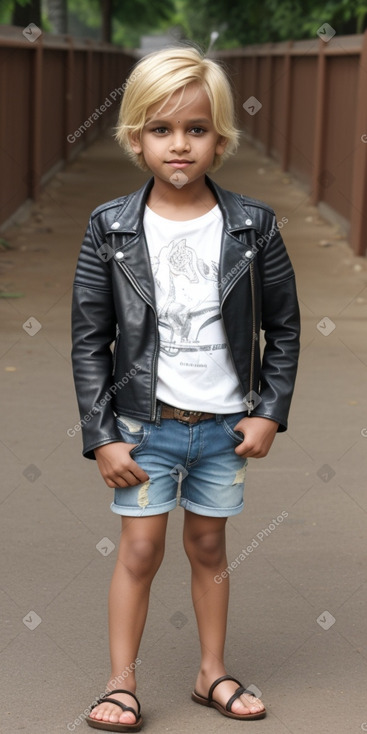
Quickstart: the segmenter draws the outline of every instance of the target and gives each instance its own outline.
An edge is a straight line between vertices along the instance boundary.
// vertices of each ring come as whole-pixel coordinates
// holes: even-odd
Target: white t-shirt
[[[232,413],[244,410],[243,394],[228,351],[225,334],[219,308],[218,269],[223,223],[221,208],[217,205],[207,213],[189,221],[175,221],[161,217],[146,206],[144,217],[144,228],[150,256],[155,285],[155,294],[159,324],[160,347],[158,365],[157,399],[179,408],[217,413]]]

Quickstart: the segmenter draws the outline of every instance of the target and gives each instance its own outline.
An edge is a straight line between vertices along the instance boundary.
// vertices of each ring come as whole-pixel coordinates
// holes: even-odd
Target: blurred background
[[[0,190],[0,232],[4,232],[31,202],[38,201],[42,189],[49,179],[114,123],[126,80],[138,58],[155,49],[176,44],[194,43],[225,66],[232,82],[238,121],[245,139],[275,161],[302,185],[323,217],[340,226],[355,255],[365,256],[367,244],[367,58],[367,0],[306,0],[299,2],[284,0],[233,0],[229,3],[219,0],[96,0],[0,0],[0,165],[5,183]],[[4,237],[0,249],[7,247]]]
[[[138,58],[153,49],[178,43],[195,43],[224,66],[231,79],[242,140],[239,150],[212,177],[224,188],[263,200],[273,207],[296,272],[302,319],[302,353],[288,431],[277,438],[268,458],[251,461],[245,492],[246,511],[228,522],[228,562],[232,561],[284,511],[288,517],[233,571],[227,657],[229,672],[262,692],[270,716],[256,723],[256,734],[356,734],[367,731],[365,688],[367,676],[366,568],[367,456],[367,0],[261,0],[63,0],[31,1],[0,0],[0,382],[1,402],[0,443],[0,649],[3,734],[59,734],[85,730],[85,709],[105,684],[108,672],[107,592],[119,540],[119,525],[109,509],[111,497],[93,462],[84,462],[70,360],[70,304],[75,265],[90,212],[103,202],[139,189],[150,174],[134,167],[113,139],[116,116],[129,75]],[[190,571],[181,542],[183,512],[170,515],[165,561],[154,583],[150,613],[140,653],[139,694],[150,734],[223,733],[223,720],[214,712],[191,704],[189,696],[197,673],[198,649],[196,626],[189,593]],[[226,721],[225,729],[236,734],[239,722]]]

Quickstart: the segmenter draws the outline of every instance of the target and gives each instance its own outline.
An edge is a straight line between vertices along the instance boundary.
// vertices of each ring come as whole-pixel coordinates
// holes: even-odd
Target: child
[[[224,653],[228,600],[228,581],[225,536],[226,518],[241,512],[247,458],[266,456],[277,431],[285,431],[295,379],[299,348],[299,315],[293,270],[271,209],[263,203],[222,189],[207,176],[237,147],[239,134],[234,125],[233,102],[229,84],[221,67],[192,47],[173,47],[143,57],[129,78],[120,111],[117,138],[137,164],[154,175],[141,190],[100,206],[93,212],[77,265],[73,304],[73,365],[86,458],[95,458],[105,483],[115,491],[111,510],[121,516],[123,530],[109,597],[111,673],[104,696],[92,708],[86,723],[95,728],[124,732],[141,730],[142,721],[135,683],[135,662],[147,615],[150,586],[162,560],[168,514],[178,503],[185,509],[183,544],[192,568],[192,594],[201,645],[201,663],[192,699],[201,705],[215,707],[223,716],[244,720],[265,717],[264,704],[225,671]],[[266,344],[262,359],[259,348],[260,328],[264,329]]]

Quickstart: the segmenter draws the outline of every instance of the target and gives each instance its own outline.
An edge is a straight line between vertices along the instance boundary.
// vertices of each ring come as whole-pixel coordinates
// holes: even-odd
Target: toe
[[[136,723],[136,719],[132,712],[126,711],[128,712],[121,712],[121,714],[119,718],[119,723],[124,724],[132,724]]]
[[[250,694],[242,694],[238,699],[233,702],[231,709],[232,712],[238,714],[254,714],[261,713],[265,708],[261,701],[261,700]]]

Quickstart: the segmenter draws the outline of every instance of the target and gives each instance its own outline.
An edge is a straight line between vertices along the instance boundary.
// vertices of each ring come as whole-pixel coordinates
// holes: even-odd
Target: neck
[[[147,203],[155,211],[166,209],[172,209],[190,210],[194,213],[199,210],[208,210],[217,204],[214,194],[205,182],[205,175],[189,184],[185,184],[180,188],[176,187],[173,183],[163,181],[160,179],[155,178]]]

